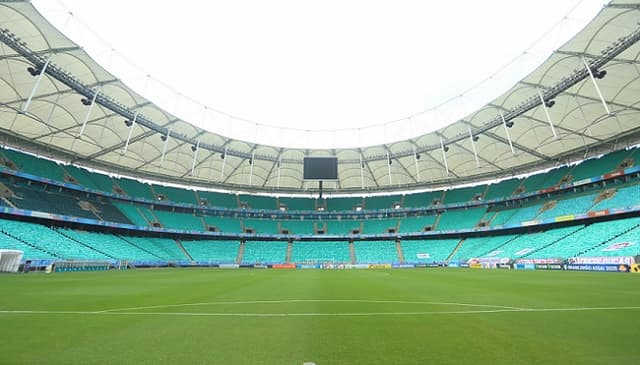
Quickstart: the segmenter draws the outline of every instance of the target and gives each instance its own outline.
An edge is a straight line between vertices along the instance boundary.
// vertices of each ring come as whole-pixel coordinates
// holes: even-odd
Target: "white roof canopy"
[[[0,130],[4,143],[76,164],[128,175],[182,184],[245,190],[299,192],[316,189],[316,183],[305,183],[302,178],[303,156],[337,156],[339,163],[339,181],[324,183],[327,191],[354,192],[432,187],[504,177],[556,165],[636,143],[640,134],[637,105],[640,100],[640,86],[638,70],[640,3],[615,1],[607,5],[588,26],[552,54],[542,65],[497,98],[472,114],[437,131],[402,141],[378,146],[327,150],[283,148],[246,142],[206,131],[168,113],[133,91],[93,60],[80,48],[43,18],[28,1],[0,1]]]

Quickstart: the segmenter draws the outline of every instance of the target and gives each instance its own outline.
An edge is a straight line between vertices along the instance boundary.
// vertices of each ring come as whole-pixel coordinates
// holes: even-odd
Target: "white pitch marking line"
[[[436,305],[447,305],[490,308],[496,308],[518,310],[526,310],[527,308],[486,304],[461,303],[453,302],[438,302],[416,301],[384,300],[348,299],[289,299],[285,300],[270,300],[248,301],[231,301],[209,302],[191,303],[171,304],[121,308],[109,309],[95,312],[99,313],[116,312],[149,309],[169,308],[195,306],[216,305],[258,304],[298,303],[338,303],[342,302],[347,303],[392,304],[413,304]]]
[[[470,314],[505,313],[532,312],[558,312],[581,311],[604,311],[627,310],[639,310],[640,306],[631,306],[627,307],[589,307],[567,308],[540,308],[518,309],[475,310],[463,311],[435,311],[413,312],[355,312],[333,313],[231,313],[185,312],[121,312],[87,311],[57,311],[35,310],[0,310],[0,314],[50,314],[111,315],[154,316],[180,316],[203,317],[307,317],[314,316],[318,317],[341,316],[412,316],[427,315],[450,314]]]

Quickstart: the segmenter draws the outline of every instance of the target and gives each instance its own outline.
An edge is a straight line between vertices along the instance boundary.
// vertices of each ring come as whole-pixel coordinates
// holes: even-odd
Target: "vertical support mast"
[[[474,137],[471,130],[469,126],[468,127],[468,131],[470,139],[470,140],[474,154],[475,159],[476,163],[476,167],[479,167],[479,161],[475,144]]]
[[[443,159],[445,165],[446,173],[447,177],[449,174],[449,170],[447,161],[446,157],[446,153],[443,142],[442,138],[440,136],[440,142]]]
[[[420,172],[418,162],[418,154],[415,147],[414,148],[414,159],[416,171],[416,177],[419,182],[420,180]]]
[[[281,156],[278,156],[277,167],[277,188],[281,187],[280,186],[281,170]]]
[[[45,63],[40,71],[30,94],[21,111],[22,113],[26,113],[31,103],[37,89],[50,62],[50,56]]]
[[[194,153],[191,170],[191,175],[193,176],[194,174],[197,157],[199,150],[200,141],[198,138],[195,148]]]
[[[389,152],[387,149],[387,163],[388,169],[389,181],[389,185],[392,185],[391,165],[391,161]]]
[[[591,80],[593,84],[605,110],[607,114],[607,115],[611,115],[611,113],[605,100],[597,83],[593,73],[589,65],[583,55],[582,60],[589,74]]]
[[[250,170],[249,181],[249,185],[252,185],[253,167],[254,165],[254,158],[255,152],[252,152],[250,161]]]
[[[92,98],[88,109],[86,114],[82,125],[78,136],[76,137],[78,138],[82,137],[88,121],[92,112],[95,102],[96,99],[99,93],[97,89],[96,89]]]
[[[125,144],[122,154],[126,154],[130,140],[132,136],[133,130],[135,128],[136,122],[138,115],[137,111],[132,121],[129,132],[128,137]]]
[[[163,147],[160,164],[162,167],[164,160],[164,159],[166,152],[167,146],[169,139],[171,131],[171,130],[170,126],[167,131],[167,133],[165,137]]]
[[[506,121],[502,112],[500,110],[500,116],[502,120],[504,129],[507,137],[512,154],[515,155],[515,153],[508,129],[507,124],[506,126]]]
[[[549,114],[548,109],[541,90],[538,87],[537,91],[545,114],[549,124],[552,132],[555,138],[557,138],[557,134],[555,130],[554,126]]]
[[[220,181],[223,181],[224,179],[224,171],[226,162],[227,154],[227,147],[225,147],[224,152],[222,156],[222,163],[220,177]]]
[[[362,155],[361,153],[359,157],[360,159],[360,170],[361,184],[361,188],[364,189],[364,165]]]

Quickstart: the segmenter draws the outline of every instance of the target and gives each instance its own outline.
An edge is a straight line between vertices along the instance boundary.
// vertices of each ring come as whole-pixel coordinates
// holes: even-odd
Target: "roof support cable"
[[[441,136],[440,138],[440,143],[443,159],[447,177],[449,174],[449,170],[447,161],[446,156],[446,152],[445,147]]]
[[[197,161],[197,157],[200,145],[200,140],[198,139],[196,143],[195,147],[192,147],[194,154],[192,162],[191,172],[191,176],[194,176],[196,161]]]
[[[507,139],[509,143],[510,148],[513,155],[515,155],[515,151],[513,145],[508,129],[506,121],[502,112],[503,111],[499,111],[500,115]]]
[[[167,133],[163,138],[164,141],[163,148],[161,156],[160,165],[161,166],[163,165],[166,152],[169,139],[169,138],[171,134],[171,129],[170,126],[167,130]]]
[[[97,97],[99,93],[100,92],[96,89],[90,102],[89,107],[86,114],[77,138],[81,138],[85,130],[87,124],[92,112]],[[83,99],[83,103],[86,103],[85,99]]]
[[[582,60],[587,70],[591,80],[600,99],[605,110],[607,115],[611,116],[611,113],[606,102],[596,81],[596,79],[592,70],[585,58],[583,55]],[[604,71],[603,69],[602,73],[599,73],[600,77],[603,77],[606,73],[605,69]]]
[[[543,109],[545,114],[551,130],[555,139],[556,138],[558,137],[556,132],[552,121],[550,115],[548,111],[547,102],[545,101],[541,90],[538,88],[537,90],[541,103]]]
[[[51,57],[49,57],[44,64],[41,69],[38,75],[31,92],[21,111],[23,114],[26,113],[30,105],[39,85],[48,66],[50,62]]]
[[[473,134],[469,126],[468,125],[468,129],[470,140],[472,147],[475,159],[477,169],[478,167],[479,169],[479,161],[477,152],[476,148],[475,143],[476,138],[478,138],[477,136],[474,138]]]
[[[136,122],[138,116],[138,112],[137,111],[134,115],[134,117],[131,122],[131,124],[129,128],[129,131],[127,139],[124,147],[122,153],[123,155],[126,154],[133,132],[134,128],[135,128]]]

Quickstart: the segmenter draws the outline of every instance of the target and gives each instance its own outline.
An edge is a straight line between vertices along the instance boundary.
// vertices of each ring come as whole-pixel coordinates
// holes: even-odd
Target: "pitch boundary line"
[[[446,305],[459,306],[506,309],[515,310],[526,310],[527,308],[487,304],[461,303],[453,302],[410,301],[392,300],[377,300],[355,299],[284,299],[282,300],[268,300],[246,301],[218,301],[190,303],[168,304],[110,309],[100,311],[96,311],[102,313],[132,311],[148,309],[155,309],[196,306],[217,305],[259,304],[272,304],[295,303],[352,303],[375,304],[413,304],[436,305]]]
[[[630,306],[626,307],[580,307],[558,308],[543,308],[478,310],[458,311],[432,311],[410,312],[350,312],[322,313],[318,312],[300,313],[242,313],[178,312],[128,312],[122,311],[116,312],[94,311],[59,311],[37,310],[0,310],[0,314],[26,314],[81,315],[100,315],[145,316],[173,316],[196,317],[365,317],[388,316],[410,316],[433,315],[472,314],[511,313],[532,313],[555,312],[598,311],[639,310],[640,306]]]

